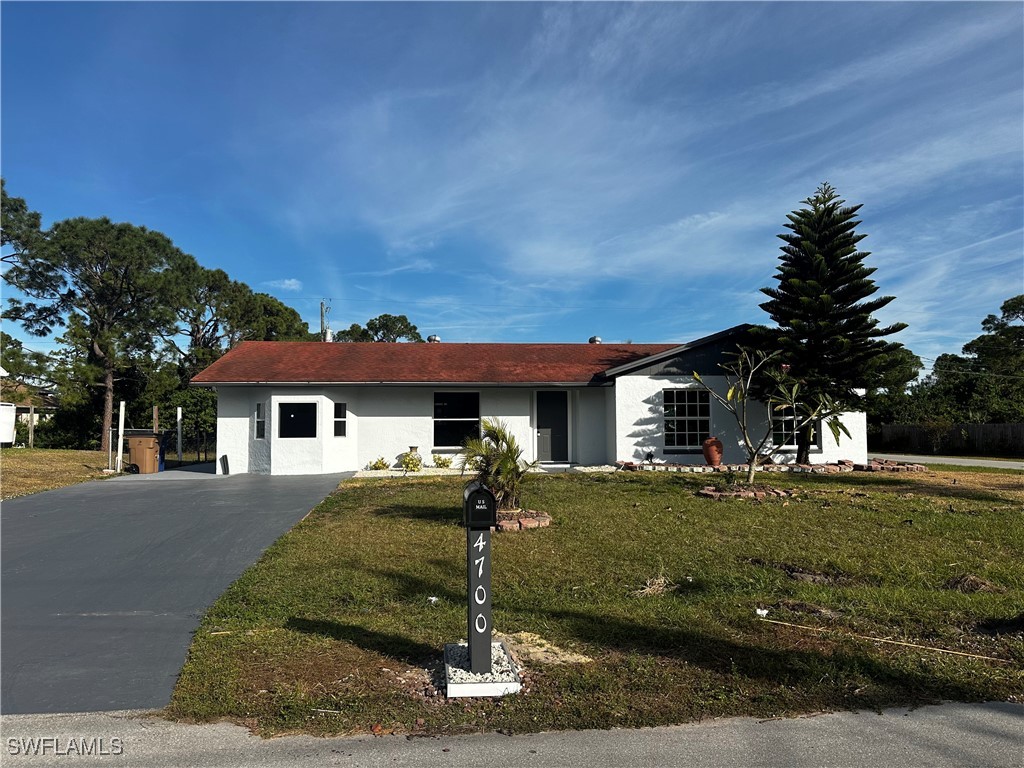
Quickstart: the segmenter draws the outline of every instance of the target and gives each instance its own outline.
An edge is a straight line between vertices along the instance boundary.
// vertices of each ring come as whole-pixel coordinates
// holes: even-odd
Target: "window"
[[[265,418],[265,404],[261,402],[256,404],[255,419],[255,439],[265,439],[266,435],[265,434],[266,423]]]
[[[280,403],[279,408],[279,438],[315,438],[317,434],[317,405],[314,401],[309,403]]]
[[[771,414],[772,426],[772,443],[777,448],[797,449],[797,440],[796,427],[797,421],[794,409],[788,406],[777,410],[773,410]],[[814,423],[814,438],[812,442],[812,447],[816,445],[820,434],[820,420]]]
[[[710,397],[707,391],[695,389],[674,389],[664,391],[665,447],[667,451],[699,449],[706,438],[710,436]]]
[[[795,411],[789,406],[772,411],[771,415],[772,423],[772,442],[775,447],[790,447],[795,448],[797,445],[795,428],[796,424]]]
[[[480,437],[479,392],[434,392],[434,427],[433,444],[435,448],[440,447],[450,448],[459,447],[466,438]]]
[[[334,403],[334,437],[342,437],[346,436],[347,403]]]

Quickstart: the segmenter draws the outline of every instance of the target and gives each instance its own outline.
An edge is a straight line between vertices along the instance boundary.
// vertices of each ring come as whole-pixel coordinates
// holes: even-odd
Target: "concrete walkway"
[[[167,704],[195,628],[208,606],[268,547],[336,487],[344,475],[289,477],[213,475],[212,466],[117,478],[78,485],[4,501],[0,523],[0,586],[2,630],[0,692],[0,710],[5,714],[160,708]]]
[[[173,723],[130,713],[2,717],[4,764],[56,764],[55,747],[67,753],[70,738],[94,739],[108,751],[101,764],[110,766],[264,768],[304,765],[402,768],[406,766],[516,768],[651,768],[655,766],[734,768],[809,768],[857,766],[867,768],[1012,768],[1024,765],[1024,704],[989,703],[985,704],[949,704],[910,710],[827,714],[800,718],[760,721],[750,718],[733,718],[679,726],[648,729],[543,733],[508,737],[496,733],[477,736],[410,738],[398,736],[341,738],[285,737],[265,741],[236,726],[223,723],[198,726]],[[43,748],[40,738],[51,739]]]
[[[882,454],[869,452],[869,457],[927,465],[932,464],[943,464],[968,467],[985,467],[1024,470],[1024,461],[1011,459],[1007,460],[977,459],[964,457],[930,456],[898,454]]]

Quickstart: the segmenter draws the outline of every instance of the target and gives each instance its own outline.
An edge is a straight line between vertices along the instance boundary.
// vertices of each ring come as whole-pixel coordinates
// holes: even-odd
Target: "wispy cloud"
[[[261,285],[280,290],[292,292],[298,292],[302,290],[304,284],[300,280],[293,278],[288,278],[262,282]]]
[[[407,273],[424,273],[432,271],[434,267],[433,263],[426,259],[419,258],[408,263],[381,270],[361,271],[354,271],[349,273],[350,276],[377,277],[390,277],[396,275]]]
[[[394,281],[430,271],[435,281],[477,272],[508,288],[505,297],[534,306],[588,306],[609,296],[634,316],[663,315],[655,329],[706,322],[708,296],[729,296],[722,323],[760,319],[757,289],[772,280],[784,217],[826,179],[852,202],[862,202],[883,292],[906,292],[891,308],[915,316],[914,333],[928,333],[939,312],[948,272],[935,266],[921,272],[932,284],[916,284],[905,278],[922,246],[915,233],[945,231],[952,215],[960,225],[949,229],[949,251],[983,239],[965,211],[955,215],[951,187],[976,186],[981,207],[1021,180],[1021,74],[986,52],[1007,42],[1020,27],[1019,12],[1000,6],[972,15],[957,7],[923,17],[915,8],[844,4],[811,17],[789,5],[554,5],[531,7],[529,31],[481,66],[460,72],[459,79],[408,78],[294,121],[282,131],[290,144],[312,149],[306,166],[287,165],[300,192],[282,205],[291,227],[309,237],[354,225],[380,241],[382,264],[357,273],[383,281],[394,298],[407,294]],[[774,45],[771,31],[789,27],[798,16],[814,53],[806,55]],[[979,247],[978,263],[996,270],[1006,259],[992,243]],[[834,54],[841,28],[862,36],[866,43]],[[960,290],[980,304],[992,297],[983,280]],[[675,307],[685,295],[685,311],[664,320],[665,309]]]

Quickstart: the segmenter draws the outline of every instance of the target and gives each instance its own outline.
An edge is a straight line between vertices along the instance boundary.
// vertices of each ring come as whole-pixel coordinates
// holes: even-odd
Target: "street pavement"
[[[920,464],[942,464],[969,467],[986,467],[1024,470],[1024,461],[1014,460],[977,459],[964,457],[930,456],[898,454],[869,453],[869,457]]]
[[[0,709],[4,714],[78,712],[161,708],[167,704],[195,628],[208,606],[274,541],[293,526],[337,486],[344,475],[285,477],[250,475],[214,475],[210,464],[207,472],[173,471],[92,482],[4,501],[0,518],[0,619],[2,623]]]
[[[108,753],[102,757],[78,758],[82,763],[157,768],[274,768],[300,765],[404,768],[409,765],[436,768],[650,768],[660,766],[732,768],[976,768],[1019,768],[1024,765],[1024,705],[1007,703],[955,704],[873,712],[824,714],[810,717],[761,721],[749,718],[722,719],[687,725],[636,730],[559,732],[511,736],[489,734],[472,736],[407,738],[399,736],[341,738],[285,737],[265,740],[227,722],[200,726],[169,722],[133,713],[101,713],[78,715],[5,716],[0,721],[3,766],[60,765],[76,759],[66,756],[72,739]]]

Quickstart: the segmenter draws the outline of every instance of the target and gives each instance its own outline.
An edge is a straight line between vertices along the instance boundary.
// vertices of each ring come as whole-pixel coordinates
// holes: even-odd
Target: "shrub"
[[[417,453],[411,452],[405,452],[400,459],[400,464],[406,472],[417,472],[421,470],[423,466],[422,457]]]
[[[523,483],[526,472],[535,465],[522,460],[523,451],[503,421],[484,419],[482,423],[482,438],[466,439],[460,452],[462,469],[474,471],[477,479],[495,493],[498,509],[520,509]]]
[[[452,466],[453,460],[451,456],[434,454],[432,456],[433,465],[438,468],[449,468]]]
[[[389,469],[391,467],[384,457],[380,457],[367,466],[371,470],[376,470],[380,471]]]

